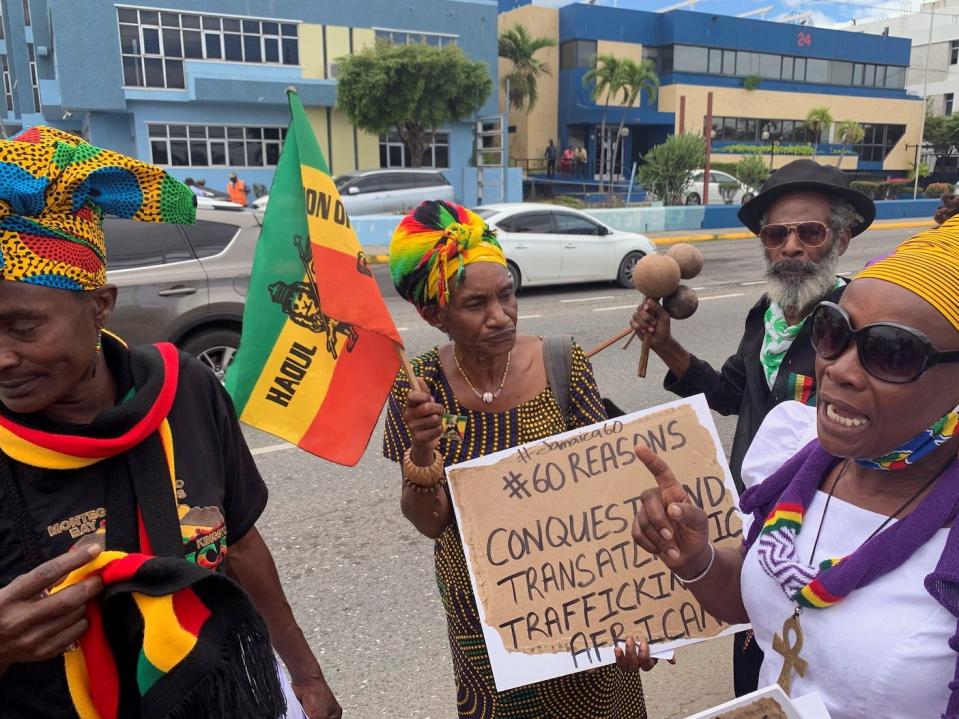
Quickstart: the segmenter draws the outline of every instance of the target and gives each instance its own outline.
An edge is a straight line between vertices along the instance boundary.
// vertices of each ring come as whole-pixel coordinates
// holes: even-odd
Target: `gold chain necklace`
[[[482,393],[477,390],[463,369],[458,358],[455,345],[453,349],[454,360],[457,368],[469,387],[476,397],[481,399],[486,404],[490,404],[499,396],[503,389],[509,370],[511,358],[511,350],[507,356],[507,360],[502,379],[497,390],[494,392],[487,391]]]

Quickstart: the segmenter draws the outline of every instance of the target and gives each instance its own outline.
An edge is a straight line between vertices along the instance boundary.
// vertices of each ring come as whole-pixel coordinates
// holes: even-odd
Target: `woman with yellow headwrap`
[[[728,622],[751,622],[765,656],[759,686],[779,682],[794,698],[817,691],[834,719],[956,719],[959,715],[959,415],[959,216],[900,245],[895,252],[863,269],[846,290],[839,305],[823,301],[811,315],[811,341],[817,353],[818,405],[815,410],[818,436],[759,484],[744,492],[740,508],[754,518],[741,552],[710,549],[706,516],[675,488],[677,479],[662,460],[638,451],[659,482],[659,489],[646,493],[634,524],[633,537],[643,547],[658,554],[715,617]],[[796,415],[783,404],[768,416],[753,445],[758,452],[774,452]]]
[[[646,717],[639,675],[610,666],[503,692],[496,691],[459,534],[445,487],[445,466],[508,448],[607,418],[589,363],[582,350],[567,337],[560,342],[517,333],[517,303],[502,251],[493,233],[478,215],[452,203],[426,202],[403,219],[394,234],[390,249],[390,269],[397,292],[415,306],[423,318],[451,340],[412,360],[420,386],[411,387],[404,373],[399,375],[389,401],[384,442],[384,456],[401,464],[403,483],[401,511],[422,534],[434,539],[437,581],[446,610],[457,691],[458,717],[473,719],[504,719],[532,717],[618,719]],[[557,356],[566,376],[548,381],[548,367]],[[651,665],[645,645],[638,652],[646,669]]]
[[[93,145],[59,130],[37,126],[0,143],[0,715],[5,717],[105,719],[149,717],[281,717],[285,704],[270,640],[290,670],[294,691],[311,719],[338,719],[341,712],[286,601],[272,557],[255,525],[267,502],[267,490],[245,442],[229,398],[211,371],[169,344],[132,348],[105,330],[117,299],[117,288],[106,282],[108,243],[101,218],[107,213],[142,221],[185,224],[194,222],[196,195],[160,168]]]

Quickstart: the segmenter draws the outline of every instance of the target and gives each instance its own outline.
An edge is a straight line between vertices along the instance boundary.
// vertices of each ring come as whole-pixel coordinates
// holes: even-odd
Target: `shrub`
[[[752,74],[753,75],[748,75],[743,78],[743,87],[748,91],[753,91],[760,85],[761,79],[758,75]]]
[[[767,155],[772,153],[773,147],[769,145],[755,145],[735,144],[716,150],[726,153],[753,155]],[[813,148],[808,145],[780,145],[775,148],[775,155],[805,156],[809,156],[813,155]]]
[[[740,185],[738,183],[730,182],[722,182],[719,186],[719,192],[726,205],[731,205],[735,198],[736,192],[740,189]]]
[[[729,174],[741,179],[737,173],[738,163],[732,162],[710,162],[711,171],[712,170]]]
[[[910,181],[906,178],[891,178],[879,184],[879,190],[877,199],[882,199],[886,200],[897,199],[904,192],[909,189]]]
[[[737,163],[735,172],[732,173],[744,184],[754,191],[757,191],[769,175],[769,170],[766,165],[764,158],[754,155],[745,157]]]
[[[871,199],[876,199],[880,186],[882,183],[874,181],[850,181],[850,187],[861,192]]]
[[[645,156],[643,165],[639,168],[639,180],[644,188],[668,205],[678,205],[694,171],[702,167],[705,161],[705,143],[702,137],[690,134],[671,135],[664,143],[653,147]]]
[[[946,195],[951,195],[954,191],[955,187],[951,183],[943,182],[938,183],[931,183],[925,188],[924,193],[925,197],[933,199],[939,199]]]

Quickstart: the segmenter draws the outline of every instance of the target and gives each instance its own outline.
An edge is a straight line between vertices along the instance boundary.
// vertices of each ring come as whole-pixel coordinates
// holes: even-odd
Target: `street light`
[[[761,137],[764,142],[770,141],[770,172],[773,172],[775,150],[781,140],[779,135],[774,136],[769,130],[768,124],[761,133]]]

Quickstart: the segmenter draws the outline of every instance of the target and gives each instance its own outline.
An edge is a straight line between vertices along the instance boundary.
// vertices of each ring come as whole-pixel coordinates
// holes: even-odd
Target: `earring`
[[[100,355],[102,354],[102,328],[97,327],[97,340],[95,348],[95,354],[93,360],[93,364],[92,377],[95,378]]]

